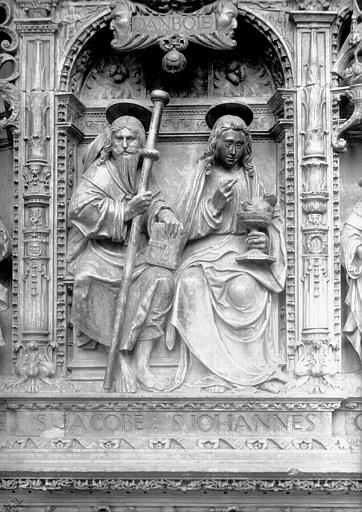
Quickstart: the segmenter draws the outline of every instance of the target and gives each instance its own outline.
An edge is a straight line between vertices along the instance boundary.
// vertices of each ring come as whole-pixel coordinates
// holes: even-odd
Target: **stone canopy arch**
[[[59,90],[62,92],[70,92],[70,87],[71,77],[74,76],[74,70],[78,66],[77,72],[83,73],[87,73],[87,56],[84,56],[84,52],[87,52],[87,46],[93,38],[102,30],[107,29],[112,18],[111,10],[107,9],[99,14],[80,29],[74,37],[72,43],[67,51],[62,63],[59,78]],[[238,17],[243,19],[243,21],[255,29],[269,44],[275,55],[274,66],[283,77],[283,83],[282,87],[293,88],[295,81],[292,55],[283,37],[270,23],[265,20],[258,14],[244,7],[238,6]]]

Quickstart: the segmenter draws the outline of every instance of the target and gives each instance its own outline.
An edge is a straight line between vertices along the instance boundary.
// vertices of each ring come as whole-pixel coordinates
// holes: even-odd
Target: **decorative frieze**
[[[138,490],[147,491],[167,490],[178,491],[183,493],[191,491],[258,491],[289,492],[294,491],[315,492],[319,493],[324,492],[338,493],[343,492],[353,492],[360,493],[362,489],[362,481],[357,479],[308,479],[294,478],[269,480],[265,479],[219,479],[215,478],[201,479],[172,479],[166,478],[144,479],[123,479],[119,478],[103,479],[92,478],[88,479],[74,478],[2,478],[0,482],[0,488],[4,490],[15,490],[19,489],[52,491],[53,490],[111,490],[115,491],[119,490],[134,491]]]

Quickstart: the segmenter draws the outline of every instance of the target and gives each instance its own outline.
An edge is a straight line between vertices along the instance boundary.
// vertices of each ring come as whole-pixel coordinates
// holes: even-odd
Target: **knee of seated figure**
[[[202,270],[199,268],[188,268],[181,274],[180,278],[180,282],[189,287],[193,287],[198,286],[202,277]]]
[[[173,293],[174,285],[174,279],[172,271],[168,269],[160,267],[157,272],[157,273],[154,277],[155,280],[162,291],[162,293],[166,295],[170,295]]]
[[[247,274],[243,274],[233,279],[231,283],[229,284],[228,293],[231,300],[234,304],[240,307],[250,304],[250,300],[255,300],[256,284],[255,279]]]

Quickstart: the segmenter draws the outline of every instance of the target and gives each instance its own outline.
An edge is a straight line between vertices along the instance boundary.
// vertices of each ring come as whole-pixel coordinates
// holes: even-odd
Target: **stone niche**
[[[340,257],[340,229],[359,197],[360,125],[346,131],[347,153],[341,155],[332,149],[331,139],[351,110],[351,102],[338,108],[338,101],[348,87],[331,73],[347,40],[355,34],[360,18],[348,0],[248,0],[244,2],[172,1],[129,2],[100,0],[15,1],[0,0],[0,28],[7,44],[0,44],[0,87],[5,112],[0,133],[1,172],[0,177],[0,215],[13,245],[2,262],[1,283],[12,292],[8,309],[0,313],[4,345],[0,347],[0,504],[5,512],[157,512],[313,512],[355,512],[360,509],[362,407],[360,393],[362,385],[361,364],[357,354],[343,334],[347,285]],[[217,380],[178,335],[171,347],[163,336],[150,356],[150,370],[167,384],[161,392],[140,387],[133,393],[103,390],[108,351],[101,345],[88,339],[73,324],[75,280],[66,258],[71,235],[70,200],[83,178],[90,146],[106,128],[106,109],[111,101],[130,100],[151,108],[151,92],[157,88],[169,92],[170,102],[164,109],[157,145],[161,157],[153,165],[150,187],[156,198],[160,191],[183,223],[197,163],[211,135],[204,115],[219,102],[241,101],[254,111],[251,126],[253,162],[267,193],[277,195],[285,260],[285,284],[270,297],[270,341],[285,381],[277,379],[273,386],[243,385]],[[156,38],[144,45],[144,33],[133,36],[130,18],[169,16],[213,16],[214,32],[185,34],[188,44],[180,44],[182,71],[172,72],[163,65],[167,43]],[[236,12],[231,45],[220,31],[224,5]],[[129,48],[118,48],[117,22],[130,38]],[[1,71],[5,61],[8,73]]]
[[[181,218],[187,196],[181,197],[179,191],[190,189],[193,169],[206,144],[210,130],[205,123],[205,114],[210,105],[221,100],[240,98],[253,109],[254,117],[252,126],[254,163],[261,176],[268,193],[275,193],[282,188],[280,174],[281,144],[275,131],[278,114],[276,109],[278,101],[276,90],[284,85],[283,71],[274,49],[265,37],[248,23],[240,20],[235,36],[237,43],[236,49],[222,52],[191,44],[184,53],[188,63],[183,73],[171,74],[163,71],[161,64],[163,54],[159,47],[121,54],[110,48],[112,36],[110,30],[104,29],[96,33],[79,56],[73,72],[70,76],[70,89],[83,105],[83,111],[76,123],[84,135],[73,151],[74,169],[72,183],[73,189],[81,178],[83,154],[89,143],[105,125],[104,109],[110,101],[118,99],[133,99],[149,104],[151,91],[160,88],[169,92],[171,100],[164,112],[158,144],[161,159],[153,166],[151,187],[156,193],[160,190],[167,190],[167,199]],[[96,381],[102,381],[107,353],[99,346],[94,350],[79,349],[76,337],[69,349],[68,366],[69,378],[74,381],[90,380],[89,386],[94,386]],[[152,356],[152,365],[155,371],[168,375],[176,372],[180,358],[179,342],[171,352],[162,343]],[[285,318],[275,326],[274,336],[282,340],[285,329]],[[285,352],[285,341],[280,341],[280,352]],[[69,328],[68,340],[77,335]],[[286,299],[281,295],[281,310]],[[72,294],[72,286],[69,282],[69,293]],[[247,43],[253,39],[253,46]]]

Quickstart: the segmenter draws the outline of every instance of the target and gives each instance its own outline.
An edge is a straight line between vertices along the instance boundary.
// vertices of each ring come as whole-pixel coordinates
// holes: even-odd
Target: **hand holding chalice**
[[[268,195],[266,194],[262,197],[255,197],[252,199],[242,203],[242,209],[238,214],[238,225],[242,225],[248,229],[251,235],[261,229],[266,229],[270,224],[272,220],[277,199],[275,195]],[[245,253],[235,259],[240,262],[270,263],[274,263],[277,259],[265,253],[258,249],[254,248],[249,250]]]

